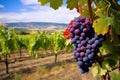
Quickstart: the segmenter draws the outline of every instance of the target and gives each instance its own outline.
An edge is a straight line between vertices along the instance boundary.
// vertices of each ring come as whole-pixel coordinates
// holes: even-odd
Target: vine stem
[[[88,8],[90,16],[91,21],[93,22],[93,15],[92,11],[91,2],[92,1],[88,0]]]

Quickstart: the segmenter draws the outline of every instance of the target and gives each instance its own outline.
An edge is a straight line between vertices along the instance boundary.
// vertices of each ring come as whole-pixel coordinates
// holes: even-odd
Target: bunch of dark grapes
[[[76,60],[80,69],[80,72],[83,73],[87,72],[89,71],[89,67],[91,67],[93,63],[94,63],[97,56],[98,51],[99,53],[99,48],[101,47],[103,39],[104,39],[102,35],[97,35],[94,30],[92,26],[92,23],[88,18],[82,17],[81,16],[76,18],[75,17],[74,22],[68,30],[70,31],[71,43],[74,44],[74,51],[73,53],[74,57]]]

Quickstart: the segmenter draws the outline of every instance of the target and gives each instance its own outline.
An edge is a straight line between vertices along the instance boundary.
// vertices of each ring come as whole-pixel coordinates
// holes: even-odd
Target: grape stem
[[[90,16],[91,21],[93,22],[93,15],[92,11],[91,2],[92,1],[88,0],[88,8]]]

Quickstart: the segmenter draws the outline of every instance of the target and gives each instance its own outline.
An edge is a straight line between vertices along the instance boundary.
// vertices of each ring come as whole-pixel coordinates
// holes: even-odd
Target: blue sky
[[[19,22],[50,22],[65,23],[69,23],[69,21],[75,17],[79,16],[79,14],[75,11],[77,10],[71,10],[71,11],[67,9],[66,10],[65,0],[64,1],[64,5],[57,10],[53,10],[53,9],[48,6],[50,5],[43,6],[39,5],[41,4],[36,1],[38,0],[0,0],[0,23],[4,23]]]

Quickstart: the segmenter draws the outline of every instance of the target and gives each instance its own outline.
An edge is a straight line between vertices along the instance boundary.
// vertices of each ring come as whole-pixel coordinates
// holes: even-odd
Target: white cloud
[[[38,4],[40,3],[36,2],[39,0],[21,0],[21,2],[25,5]]]
[[[4,8],[5,6],[0,4],[0,8]]]
[[[9,13],[11,12],[7,13],[0,13],[0,23],[13,22],[50,22],[65,23],[69,23],[70,20],[74,19],[74,17],[76,17],[80,14],[77,14],[76,10],[72,10],[72,11],[69,10],[64,7],[60,7],[58,10],[54,10],[51,8],[44,6],[45,7],[40,7],[38,10],[29,12],[14,13]],[[14,16],[11,16],[12,15]]]

